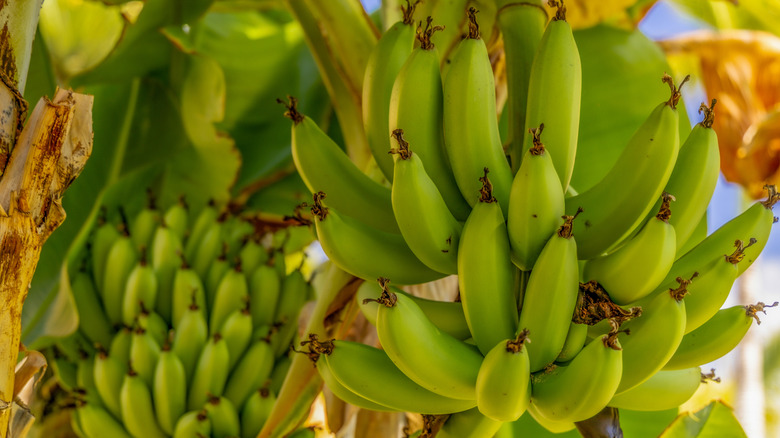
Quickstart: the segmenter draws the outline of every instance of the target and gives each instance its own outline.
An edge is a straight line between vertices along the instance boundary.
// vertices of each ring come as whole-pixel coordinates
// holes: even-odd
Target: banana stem
[[[619,421],[619,412],[617,408],[607,407],[600,412],[589,419],[574,424],[580,433],[585,438],[601,438],[605,437],[614,438],[623,438],[623,433]]]

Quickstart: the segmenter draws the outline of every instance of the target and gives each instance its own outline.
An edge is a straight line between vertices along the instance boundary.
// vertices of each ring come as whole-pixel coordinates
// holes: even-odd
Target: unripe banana
[[[107,221],[106,214],[106,207],[101,207],[97,222],[97,226],[92,241],[91,250],[91,254],[93,273],[95,281],[95,285],[101,296],[105,299],[104,283],[105,275],[105,271],[108,259],[108,255],[114,243],[120,236],[120,234],[115,226]]]
[[[139,262],[133,269],[128,276],[123,297],[122,312],[122,322],[126,325],[132,325],[140,313],[142,309],[153,310],[155,305],[158,291],[157,277],[152,267],[147,263],[146,256],[146,250],[142,246]]]
[[[388,181],[393,181],[393,160],[387,153],[390,147],[390,143],[388,138],[389,124],[390,101],[394,83],[399,72],[412,51],[415,39],[414,12],[418,1],[408,2],[406,7],[401,6],[403,13],[402,21],[397,22],[384,32],[378,42],[374,47],[366,65],[362,96],[363,123],[369,146],[378,166]]]
[[[516,339],[507,339],[500,342],[486,354],[479,371],[476,388],[478,410],[484,415],[494,420],[503,422],[516,421],[525,412],[530,400],[530,366],[527,349],[523,348],[525,342],[531,342],[528,338],[528,330],[522,330]]]
[[[640,300],[652,292],[661,282],[672,267],[676,252],[676,231],[669,221],[672,214],[669,204],[675,198],[665,192],[659,213],[647,222],[641,230],[625,244],[614,252],[586,262],[582,276],[586,280],[596,280],[601,284],[615,304],[624,305]]]
[[[298,319],[301,309],[308,298],[310,290],[310,285],[305,279],[300,271],[296,270],[291,273],[282,280],[282,284],[281,291],[275,314],[275,318],[281,325],[274,341],[275,347],[275,353],[277,357],[287,352],[297,332],[298,326]]]
[[[117,420],[121,418],[121,408],[119,396],[124,376],[127,372],[127,362],[121,362],[114,357],[109,355],[101,347],[95,357],[95,363],[93,368],[95,385],[98,393],[105,406]]]
[[[183,241],[189,227],[189,215],[188,206],[183,195],[179,198],[178,202],[167,209],[163,216],[163,222],[180,241]]]
[[[219,333],[214,333],[202,350],[189,385],[189,390],[187,407],[190,411],[204,406],[208,399],[208,394],[217,395],[222,395],[229,372],[229,354],[226,342]],[[212,417],[212,427],[214,427],[214,420]]]
[[[661,195],[672,172],[679,148],[678,117],[676,106],[680,97],[679,88],[674,86],[671,77],[665,75],[663,80],[670,85],[673,94],[669,100],[658,105],[634,134],[610,171],[596,185],[584,192],[566,199],[566,213],[571,214],[578,208],[584,208],[582,222],[587,225],[578,232],[578,258],[590,259],[600,255],[631,234],[647,215]]]
[[[484,354],[492,350],[496,344],[513,336],[517,329],[518,320],[516,300],[513,285],[515,269],[510,260],[510,249],[506,226],[501,206],[493,195],[491,182],[488,177],[488,169],[485,169],[479,201],[474,207],[465,224],[458,248],[457,267],[460,295],[466,320],[478,348]]]
[[[531,402],[539,413],[546,418],[555,421],[575,422],[588,419],[603,409],[612,398],[620,382],[622,370],[622,351],[616,337],[612,334],[600,336],[590,341],[568,365],[558,366],[551,370],[532,375],[532,395]]]
[[[616,396],[609,402],[609,406],[624,409],[639,411],[658,411],[676,408],[691,398],[698,388],[702,378],[699,366],[686,369],[663,371],[659,371],[641,384]]]
[[[327,362],[324,360],[317,360],[316,365],[317,370],[324,383],[334,395],[344,402],[360,408],[380,412],[396,412],[397,410],[374,402],[366,398],[362,395],[354,392],[339,381],[334,375]],[[250,403],[251,399],[246,402]]]
[[[210,396],[205,406],[212,428],[212,437],[217,438],[227,438],[238,437],[240,434],[240,422],[237,410],[231,401],[223,397]]]
[[[323,191],[332,195],[330,202],[335,209],[371,227],[389,233],[395,233],[399,231],[393,214],[390,190],[365,175],[347,156],[342,149],[321,130],[311,118],[305,117],[296,110],[297,100],[291,97],[285,116],[293,120],[292,137],[292,153],[295,164],[304,182],[312,193]]]
[[[668,370],[683,369],[701,365],[715,360],[723,356],[735,348],[745,335],[750,327],[754,319],[760,324],[757,312],[765,312],[765,308],[778,306],[777,301],[770,306],[760,302],[755,305],[737,306],[721,309],[712,318],[695,330],[685,335],[671,358],[666,363],[663,369]]]
[[[395,137],[397,129],[402,129],[406,140],[412,144],[420,162],[424,165],[426,173],[452,214],[460,220],[465,220],[469,213],[470,208],[459,189],[445,152],[443,130],[443,99],[442,82],[438,56],[431,38],[434,32],[442,30],[442,26],[431,26],[433,18],[429,17],[424,29],[420,23],[417,30],[417,39],[421,45],[414,49],[396,78],[393,88],[390,102],[388,135]]]
[[[142,246],[149,247],[152,239],[161,217],[160,213],[157,209],[155,197],[151,189],[147,189],[147,204],[134,218],[130,227],[131,237],[135,247],[137,248]]]
[[[196,411],[189,411],[178,419],[173,436],[173,438],[180,438],[207,437],[211,436],[211,423],[205,410],[200,410]]]
[[[151,264],[158,280],[158,292],[157,290],[155,309],[166,321],[172,321],[173,297],[174,284],[176,272],[181,263],[180,255],[182,254],[183,248],[181,239],[171,227],[166,222],[162,222],[156,231],[152,242],[151,251]]]
[[[151,312],[143,308],[137,318],[136,322],[136,326],[143,329],[148,332],[158,345],[163,345],[168,338],[169,334],[169,329],[167,324],[157,312]]]
[[[177,420],[186,412],[187,387],[186,374],[181,360],[171,351],[167,344],[160,353],[158,363],[156,364],[152,389],[155,413],[161,429],[169,435],[173,435]]]
[[[128,277],[138,261],[138,255],[136,249],[125,228],[122,228],[123,233],[115,240],[108,253],[107,258],[111,263],[105,266],[105,270],[104,281],[102,290],[104,307],[110,321],[115,324],[119,323],[123,321],[123,300],[125,293]]]
[[[204,284],[206,291],[206,302],[210,310],[214,307],[214,299],[217,295],[217,289],[228,271],[230,270],[230,264],[227,259],[227,253],[228,247],[227,243],[222,243],[222,251],[217,259],[212,262],[205,279]]]
[[[323,206],[322,199],[326,196],[322,191],[314,194],[314,205],[312,209],[318,238],[327,257],[342,269],[358,277],[371,281],[381,276],[391,277],[396,284],[419,284],[441,278],[445,275],[429,268],[414,255],[401,235],[384,232],[366,225],[347,216],[343,216],[332,209]]]
[[[207,314],[206,299],[206,295],[203,284],[198,274],[189,267],[186,262],[182,259],[181,265],[174,275],[172,305],[172,324],[174,328],[178,329],[181,323],[181,320],[193,304],[197,307],[197,309],[205,318]]]
[[[442,332],[429,320],[414,301],[403,295],[397,295],[385,289],[378,299],[380,305],[377,314],[377,331],[382,347],[395,365],[412,380],[430,391],[451,398],[461,400],[476,400],[476,378],[483,358],[477,349]]]
[[[564,433],[575,429],[576,427],[573,421],[559,421],[551,420],[543,416],[538,410],[532,402],[528,407],[527,411],[529,415],[521,417],[515,424],[520,423],[530,423],[528,427],[533,427],[541,429],[542,433],[550,432],[556,434]]]
[[[572,322],[567,333],[566,340],[561,351],[555,361],[561,363],[570,361],[581,351],[587,341],[588,327],[586,324],[580,324]]]
[[[151,394],[148,386],[141,377],[134,372],[132,367],[125,376],[120,392],[120,401],[122,416],[122,420],[130,433],[135,438],[165,438],[167,435],[160,428],[155,417]],[[95,436],[105,436],[101,434]]]
[[[276,400],[276,396],[269,389],[264,387],[254,392],[249,398],[243,406],[240,417],[241,421],[241,438],[255,438],[261,430],[270,414]]]
[[[54,356],[48,359],[49,365],[58,377],[58,382],[62,387],[64,389],[69,392],[73,392],[78,389],[77,376],[77,368],[74,362],[64,355],[55,354]]]
[[[118,361],[123,364],[128,364],[130,357],[130,352],[133,334],[133,332],[128,326],[122,326],[115,334],[111,342],[109,349],[109,355]]]
[[[224,218],[221,218],[211,224],[205,233],[197,249],[192,257],[187,257],[186,260],[192,260],[192,269],[197,273],[200,278],[206,278],[209,269],[213,261],[217,258],[225,243],[224,229],[223,222]]]
[[[419,155],[411,151],[405,138],[405,130],[398,129],[392,132],[398,147],[390,151],[395,155],[395,171],[392,188],[392,199],[394,213],[403,237],[416,257],[432,269],[447,274],[457,274],[457,247],[463,225],[453,216],[434,182],[427,172]]]
[[[212,199],[209,204],[202,209],[198,215],[186,241],[185,246],[185,260],[195,261],[195,255],[205,235],[214,223],[216,223],[219,216],[219,212]]]
[[[281,388],[291,366],[292,360],[288,354],[277,359],[271,372],[269,389],[275,393],[280,393]]]
[[[533,136],[533,146],[525,152],[523,161],[513,180],[509,201],[507,223],[508,234],[512,252],[512,261],[522,270],[531,271],[546,242],[559,226],[560,218],[564,213],[564,194],[550,154],[542,143],[540,137],[545,125],[541,123],[539,127],[530,131]]]
[[[77,409],[78,421],[84,433],[89,437],[109,436],[113,438],[131,438],[131,436],[124,428],[122,424],[113,417],[106,410],[99,406],[92,404],[85,404]]]
[[[90,341],[104,345],[109,345],[111,341],[111,336],[113,329],[103,309],[100,298],[91,277],[85,272],[80,270],[73,275],[70,286],[77,309],[79,317],[79,328]]]
[[[519,319],[519,328],[527,329],[534,334],[532,343],[527,346],[531,372],[535,372],[542,369],[555,360],[563,349],[572,319],[579,290],[579,270],[577,262],[577,251],[578,243],[572,235],[574,219],[579,213],[572,216],[563,216],[564,222],[547,242],[541,252],[529,277],[524,296]]]
[[[233,312],[244,308],[249,298],[248,287],[246,277],[239,263],[234,268],[228,271],[220,282],[215,295],[213,305],[210,309],[210,313],[209,326],[212,334],[220,330],[228,316]]]
[[[491,438],[499,430],[503,423],[487,417],[480,412],[476,407],[469,410],[452,414],[444,424],[436,436],[440,438]]]
[[[172,348],[175,355],[181,360],[184,367],[187,378],[188,386],[192,383],[195,368],[199,357],[203,348],[206,344],[208,336],[208,328],[205,317],[196,304],[193,304],[189,309],[182,317],[175,331]]]
[[[284,252],[279,248],[272,251],[270,263],[276,270],[279,275],[283,277],[287,275],[288,271],[286,261],[286,256]]]
[[[253,327],[259,327],[265,325],[271,325],[274,321],[274,317],[281,289],[281,278],[273,267],[266,264],[263,264],[256,269],[249,279],[250,302],[254,304],[251,306],[252,320]]]
[[[525,123],[526,130],[533,129],[543,123],[548,127],[548,133],[545,137],[545,144],[549,151],[563,191],[567,191],[573,170],[577,148],[582,82],[582,72],[579,54],[570,26],[566,19],[566,9],[562,2],[558,2],[556,14],[546,27],[535,55],[528,86],[528,98]],[[524,151],[532,147],[531,137],[526,136]],[[524,154],[523,161],[528,156]]]
[[[225,321],[220,332],[225,339],[228,347],[230,361],[229,362],[229,368],[231,371],[250,343],[253,331],[252,326],[251,315],[249,307],[249,300],[243,309],[231,313]]]
[[[76,381],[80,392],[84,392],[86,396],[85,400],[99,404],[103,404],[96,386],[94,374],[94,357],[87,352],[88,351],[81,350],[77,364]]]
[[[508,212],[509,195],[512,183],[512,173],[505,157],[499,132],[496,112],[495,87],[493,73],[485,42],[480,38],[479,28],[476,22],[476,10],[470,7],[468,36],[460,42],[453,56],[443,83],[444,97],[443,121],[446,133],[445,140],[446,151],[458,186],[465,200],[472,206],[477,203],[481,185],[478,179],[486,167],[490,169],[494,192],[504,212]]]
[[[150,387],[153,385],[154,372],[159,356],[161,350],[160,346],[148,332],[142,328],[137,328],[133,333],[130,349],[130,360],[132,363],[132,367],[144,383]]]
[[[243,270],[250,276],[258,267],[269,261],[269,255],[267,249],[259,242],[253,238],[249,238],[240,250],[239,257]]]

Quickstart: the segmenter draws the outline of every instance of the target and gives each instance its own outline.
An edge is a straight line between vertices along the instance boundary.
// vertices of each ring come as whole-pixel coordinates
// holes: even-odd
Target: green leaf
[[[664,411],[646,412],[635,411],[620,409],[619,414],[620,424],[625,437],[638,438],[655,438],[659,436],[669,424],[677,417],[678,409],[676,408]]]
[[[601,179],[609,170],[630,138],[655,106],[669,98],[669,87],[661,82],[661,76],[670,69],[661,50],[638,31],[628,31],[604,25],[574,32],[582,63],[582,96],[581,107],[588,110],[581,112],[577,155],[571,184],[579,192],[585,191]],[[686,112],[679,111],[681,136],[685,137],[690,129]],[[677,108],[685,108],[681,101]]]
[[[23,94],[25,99],[33,107],[42,96],[53,96],[57,85],[56,81],[50,60],[50,55],[40,31],[36,33],[31,54],[30,66],[25,89]]]
[[[740,438],[747,436],[734,415],[732,409],[724,404],[720,401],[714,401],[696,413],[685,413],[680,415],[658,438],[717,438],[721,437]]]
[[[742,29],[763,30],[780,35],[780,4],[771,0],[740,0],[738,5],[727,2],[703,2],[699,0],[670,0],[670,4],[678,10],[711,26],[720,29]]]

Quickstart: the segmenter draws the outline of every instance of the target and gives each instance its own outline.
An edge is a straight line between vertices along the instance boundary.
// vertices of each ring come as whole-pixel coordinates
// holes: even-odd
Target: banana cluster
[[[386,30],[369,61],[364,83],[365,130],[377,165],[388,184],[371,179],[310,119],[300,113],[291,97],[285,115],[292,120],[293,159],[313,197],[312,220],[325,254],[343,270],[366,280],[357,293],[364,316],[376,326],[382,349],[347,341],[311,338],[304,342],[324,381],[343,400],[366,409],[454,415],[442,426],[439,437],[491,437],[502,423],[516,420],[527,411],[549,430],[561,431],[591,417],[607,406],[643,410],[670,409],[688,400],[703,379],[698,367],[723,355],[736,346],[764,304],[721,309],[735,279],[751,265],[766,244],[774,218],[771,208],[780,198],[774,186],[766,186],[769,195],[702,240],[706,209],[714,191],[719,171],[718,139],[712,128],[714,102],[700,107],[704,117],[681,145],[678,108],[680,89],[667,74],[663,78],[672,94],[652,109],[607,174],[593,187],[578,193],[569,183],[576,164],[582,74],[578,51],[561,2],[552,2],[558,9],[538,40],[530,70],[523,119],[510,119],[510,132],[521,132],[522,153],[510,167],[499,135],[493,70],[473,9],[468,11],[469,31],[441,68],[433,41],[437,29],[430,17],[414,28],[413,5],[407,3],[403,21]],[[408,285],[458,274],[460,301],[436,302],[413,297],[388,284]]]
[[[71,287],[81,320],[77,334],[59,346],[65,353],[53,361],[62,381],[71,383],[77,408],[71,424],[82,437],[256,437],[269,414],[289,366],[288,350],[297,330],[297,318],[304,303],[311,298],[310,286],[299,269],[287,269],[283,249],[287,230],[262,234],[249,222],[211,205],[192,215],[183,201],[162,212],[154,208],[153,201],[128,223],[123,216],[118,226],[106,221],[104,212],[93,234],[88,255],[81,270],[72,276]]]

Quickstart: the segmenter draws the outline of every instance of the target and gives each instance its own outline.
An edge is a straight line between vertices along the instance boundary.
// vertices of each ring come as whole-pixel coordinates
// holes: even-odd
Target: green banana
[[[168,338],[169,334],[169,328],[167,324],[158,313],[150,311],[142,307],[141,311],[136,320],[136,326],[143,329],[148,332],[158,345],[163,345]]]
[[[180,359],[170,350],[170,346],[166,344],[162,350],[155,368],[152,390],[155,413],[161,429],[168,435],[173,435],[177,420],[186,412],[187,382],[184,367]]]
[[[204,406],[208,399],[209,394],[217,396],[222,394],[226,383],[229,372],[229,354],[226,342],[219,333],[214,333],[202,350],[190,381],[187,407],[190,411]],[[214,420],[212,417],[212,427],[214,427]]]
[[[538,410],[532,402],[528,407],[529,416],[522,417],[518,422],[525,422],[534,424],[534,426],[543,428],[552,433],[564,433],[575,429],[576,427],[573,421],[559,421],[551,420],[543,416]]]
[[[493,196],[491,182],[488,177],[488,169],[485,169],[479,201],[474,207],[465,224],[458,248],[457,267],[460,295],[466,320],[478,348],[484,355],[492,350],[497,343],[514,335],[517,329],[518,317],[513,285],[514,277],[514,268],[510,259],[510,247],[501,206]]]
[[[556,2],[557,13],[547,25],[534,57],[529,80],[525,125],[526,130],[532,129],[543,123],[549,128],[544,141],[548,149],[563,191],[567,190],[573,171],[577,148],[582,82],[582,70],[578,49],[569,24],[566,20],[566,9],[562,2]],[[526,137],[523,151],[532,148],[531,137]]]
[[[442,332],[428,319],[416,303],[404,295],[397,295],[385,289],[378,299],[380,305],[377,312],[376,325],[378,336],[383,348],[392,361],[402,372],[419,385],[435,393],[458,400],[476,400],[476,379],[483,358],[477,349]]]
[[[243,309],[232,312],[225,320],[220,331],[227,343],[229,354],[229,368],[231,371],[250,343],[253,331],[252,320],[250,310],[250,302],[248,301]]]
[[[295,164],[304,182],[312,193],[320,191],[333,194],[330,202],[333,207],[367,225],[389,233],[398,233],[398,227],[393,214],[390,190],[367,176],[351,161],[341,148],[322,131],[313,120],[300,114],[296,108],[297,99],[290,97],[290,102],[286,106],[285,116],[293,120],[292,137],[292,153]]]
[[[587,324],[580,324],[572,322],[570,326],[562,349],[555,361],[561,363],[570,361],[579,353],[584,346],[587,340],[588,328]]]
[[[368,226],[347,216],[343,216],[332,209],[323,206],[322,200],[326,195],[322,192],[317,192],[314,196],[314,204],[311,209],[320,243],[328,258],[341,268],[353,275],[368,280],[384,276],[391,278],[396,284],[418,284],[441,278],[445,275],[429,268],[420,261],[409,248],[401,235],[384,232]]]
[[[676,198],[665,192],[659,213],[647,222],[635,236],[614,252],[588,261],[585,265],[583,272],[583,279],[599,281],[615,304],[624,305],[640,300],[652,292],[662,281],[673,265],[676,251],[676,236],[675,229],[670,222],[670,217],[674,217],[668,204]]]
[[[134,331],[131,342],[130,349],[130,359],[132,363],[132,367],[148,387],[152,387],[154,375],[154,370],[157,363],[161,349],[160,345],[156,342],[149,332],[139,327]]]
[[[252,320],[253,327],[258,327],[273,324],[276,307],[278,302],[281,289],[281,279],[276,270],[271,266],[264,264],[254,270],[249,279],[249,289],[251,306]]]
[[[258,435],[270,414],[276,400],[275,394],[265,387],[253,392],[242,408],[240,417],[241,421],[241,438],[254,438]]]
[[[224,218],[221,217],[210,225],[203,237],[197,249],[192,257],[186,257],[186,260],[191,260],[192,269],[197,273],[200,278],[206,278],[210,267],[213,262],[219,255],[221,250],[225,244],[225,235]]]
[[[160,222],[160,213],[157,209],[156,200],[151,189],[146,189],[147,203],[145,207],[133,218],[133,222],[130,226],[130,235],[133,240],[133,244],[137,248],[144,246],[148,248],[152,242],[152,238],[157,227]]]
[[[463,412],[459,412],[451,415],[444,424],[436,436],[440,438],[491,438],[501,427],[503,423],[487,417],[480,412],[477,407]]]
[[[623,354],[615,333],[598,337],[590,341],[568,365],[556,366],[554,369],[531,375],[532,389],[531,403],[542,417],[558,422],[575,422],[588,419],[603,409],[612,398],[620,382],[622,370]]]
[[[376,282],[369,281],[363,282],[356,292],[356,299],[362,313],[371,324],[376,325],[376,316],[379,305],[374,299],[381,294],[385,286],[389,286],[392,293],[406,295],[416,303],[435,326],[443,332],[461,340],[467,339],[472,336],[465,318],[462,303],[430,300],[408,294],[393,286],[388,285],[389,280],[382,279]]]
[[[289,347],[298,331],[298,319],[301,309],[308,298],[310,289],[310,285],[305,279],[300,271],[296,270],[285,277],[282,281],[281,291],[275,313],[276,322],[280,323],[279,331],[275,336],[274,343],[276,357],[280,356],[289,350]]]
[[[118,361],[123,364],[128,364],[130,357],[130,352],[133,334],[133,332],[128,326],[121,326],[114,336],[109,347],[109,355]]]
[[[269,389],[275,393],[279,394],[283,383],[291,366],[292,360],[289,354],[277,359],[275,363],[269,379],[270,379],[270,384]]]
[[[425,27],[420,23],[417,30],[418,47],[413,50],[398,75],[393,86],[390,102],[388,135],[397,138],[397,130],[402,129],[405,137],[414,147],[419,159],[448,209],[459,220],[465,220],[469,213],[470,208],[460,191],[448,161],[444,146],[443,123],[443,94],[439,58],[431,38],[434,32],[442,30],[442,26],[432,26],[432,18],[428,17]],[[399,156],[395,158],[397,170]],[[396,176],[394,172],[393,182]]]
[[[127,372],[127,362],[121,362],[108,354],[100,347],[95,357],[95,363],[93,368],[95,385],[98,393],[104,405],[115,418],[121,419],[121,408],[119,395],[124,376]]]
[[[189,225],[189,213],[188,208],[184,195],[179,197],[178,202],[167,209],[163,216],[163,222],[180,241],[184,241]]]
[[[702,380],[701,370],[697,367],[678,370],[659,371],[641,384],[616,396],[609,402],[609,406],[624,409],[639,411],[658,411],[676,408],[684,403],[693,396]]]
[[[533,136],[533,146],[525,152],[522,164],[515,175],[511,188],[508,210],[507,225],[512,260],[517,267],[525,271],[531,271],[546,242],[559,226],[560,218],[564,213],[564,194],[550,154],[542,143],[540,138],[545,124],[540,124],[538,128],[529,131]]]
[[[81,350],[79,358],[77,362],[76,381],[79,391],[85,393],[87,401],[102,404],[102,402],[97,389],[94,373],[94,357],[84,350]]]
[[[194,261],[196,253],[203,239],[210,228],[220,217],[220,213],[212,199],[204,209],[203,207],[200,211],[185,243],[184,256],[186,260]]]
[[[122,322],[126,325],[132,325],[141,312],[141,309],[153,310],[156,303],[158,291],[158,281],[153,268],[147,262],[145,248],[141,246],[139,262],[132,270],[127,278],[122,307]]]
[[[108,259],[108,255],[114,243],[120,236],[117,227],[107,221],[107,213],[105,207],[101,207],[93,237],[91,247],[91,255],[93,274],[96,288],[105,299],[104,283],[105,275],[105,271]]]
[[[205,410],[199,410],[197,411],[190,411],[181,416],[177,422],[173,435],[173,438],[211,437],[211,423]]]
[[[492,173],[491,179],[494,186],[494,194],[506,215],[508,211],[509,197],[512,181],[512,173],[504,154],[498,128],[498,121],[496,111],[495,87],[493,73],[485,42],[480,38],[479,29],[476,20],[476,9],[469,8],[469,35],[461,41],[453,55],[443,82],[444,100],[443,122],[446,134],[445,139],[446,151],[458,186],[465,200],[472,206],[477,203],[481,185],[478,179],[484,168],[489,168]]]
[[[530,400],[530,365],[527,349],[523,348],[525,342],[530,342],[528,338],[529,330],[522,330],[516,339],[507,339],[500,342],[487,353],[480,368],[476,384],[477,405],[480,412],[484,415],[494,420],[503,422],[516,421],[526,410]]]
[[[188,386],[192,383],[195,368],[201,353],[207,342],[208,336],[208,327],[205,316],[201,311],[196,303],[193,303],[182,317],[178,325],[175,330],[172,346],[173,353],[181,360],[184,367],[187,378]]]
[[[213,304],[210,308],[210,312],[209,327],[212,333],[219,331],[230,314],[235,311],[244,308],[246,303],[249,299],[249,294],[247,280],[240,264],[237,264],[225,274],[217,289]]]
[[[254,238],[249,238],[241,248],[238,256],[244,271],[250,276],[258,267],[268,262],[269,256],[267,249],[257,240]]]
[[[178,330],[182,319],[192,305],[196,305],[198,311],[203,314],[204,318],[207,316],[206,295],[202,281],[196,272],[192,270],[182,258],[181,264],[174,275],[172,294],[172,326]]]
[[[79,329],[90,341],[104,345],[110,345],[113,330],[112,325],[103,309],[100,298],[91,277],[84,270],[80,270],[73,275],[70,285],[71,290],[76,306],[79,317]]]
[[[252,344],[244,355],[239,359],[235,368],[230,375],[225,386],[224,396],[228,399],[236,406],[243,406],[246,400],[251,396],[252,392],[263,386],[271,374],[273,367],[274,352],[269,341],[265,339],[260,339],[252,343]]]
[[[586,225],[578,234],[578,258],[590,259],[600,255],[625,238],[643,221],[663,191],[672,172],[679,148],[678,119],[676,107],[680,97],[679,87],[674,85],[670,76],[665,75],[663,79],[672,88],[672,95],[669,100],[658,105],[634,134],[619,157],[616,163],[603,179],[583,193],[567,198],[565,202],[567,214],[571,214],[580,207],[584,209],[582,221]]]
[[[765,312],[766,308],[778,306],[778,301],[769,306],[759,301],[756,305],[738,306],[721,309],[705,323],[695,330],[685,335],[673,355],[664,365],[663,370],[675,370],[688,368],[701,365],[715,360],[723,356],[735,348],[745,335],[750,327],[754,319],[760,324],[757,312]]]
[[[527,346],[531,373],[541,370],[556,359],[563,349],[571,323],[579,290],[579,270],[577,262],[577,253],[578,243],[572,235],[574,218],[579,214],[579,210],[574,216],[563,216],[564,222],[547,242],[541,252],[528,279],[519,318],[519,328],[527,329],[534,334],[534,341]]]
[[[181,264],[181,255],[183,251],[182,240],[173,229],[169,226],[167,222],[163,221],[156,231],[152,242],[151,251],[151,263],[157,278],[158,288],[156,299],[155,310],[167,321],[172,321],[173,305],[173,297],[174,283],[177,270]]]
[[[131,436],[124,428],[122,424],[104,409],[98,405],[86,403],[77,409],[78,422],[86,436],[90,437],[109,436],[113,438],[131,438]]]
[[[457,400],[431,392],[414,382],[393,363],[386,351],[355,342],[335,340],[320,342],[315,335],[309,335],[309,339],[301,344],[309,346],[310,358],[316,361],[316,365],[321,374],[330,374],[345,388],[361,397],[386,408],[400,411],[419,412],[427,414],[438,414],[462,411],[476,406],[475,400]],[[393,391],[387,391],[390,386]]]
[[[397,410],[374,402],[366,398],[362,395],[354,392],[339,381],[334,375],[327,362],[323,359],[322,361],[317,360],[316,365],[317,370],[324,383],[334,395],[344,402],[360,408],[380,412],[396,412]],[[246,402],[250,403],[251,399]]]
[[[395,157],[395,172],[392,187],[392,200],[394,213],[402,235],[416,257],[432,269],[447,274],[457,274],[457,253],[458,243],[463,225],[453,216],[434,182],[424,167],[419,154],[410,150],[409,144],[405,139],[405,130],[397,129],[392,132],[398,147],[390,151]]]
[[[128,278],[138,261],[138,254],[134,245],[127,232],[127,228],[123,226],[121,235],[115,240],[108,253],[106,258],[112,262],[105,266],[104,282],[102,287],[104,308],[110,320],[114,325],[123,321],[123,301]]]
[[[212,428],[212,437],[217,438],[225,438],[238,437],[240,434],[240,422],[238,413],[232,402],[224,397],[210,396],[205,406]]]
[[[136,374],[132,368],[130,368],[124,378],[119,396],[122,416],[122,420],[130,433],[135,438],[164,438],[167,436],[160,427],[155,417],[155,413],[153,407],[152,396],[150,392],[149,387],[140,376]],[[95,436],[105,436],[103,434]]]
[[[390,145],[387,134],[389,130],[390,101],[395,80],[413,49],[415,39],[414,12],[419,0],[414,2],[408,1],[406,7],[401,6],[403,13],[402,20],[394,24],[385,31],[372,51],[366,66],[363,84],[362,101],[363,120],[364,128],[370,149],[378,166],[388,181],[393,181],[393,159],[386,153]]]

